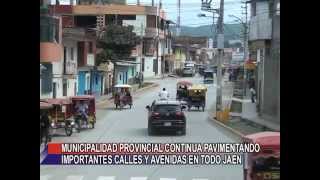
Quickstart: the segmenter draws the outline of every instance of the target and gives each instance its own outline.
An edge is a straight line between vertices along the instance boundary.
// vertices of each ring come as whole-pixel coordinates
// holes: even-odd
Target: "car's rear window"
[[[153,111],[158,112],[171,112],[180,111],[181,109],[179,105],[155,105],[153,109]]]

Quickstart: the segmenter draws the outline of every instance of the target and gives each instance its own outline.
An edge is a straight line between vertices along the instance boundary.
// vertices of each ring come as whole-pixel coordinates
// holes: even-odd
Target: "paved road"
[[[153,136],[151,137],[147,135],[147,114],[145,106],[151,103],[156,97],[161,88],[165,87],[171,95],[175,97],[177,79],[172,78],[161,80],[154,80],[161,85],[156,88],[142,92],[134,96],[134,105],[132,109],[127,109],[122,111],[114,110],[112,106],[105,106],[97,111],[98,118],[95,130],[89,130],[83,131],[79,134],[75,133],[70,137],[58,136],[60,137],[54,137],[53,141],[58,142],[99,142],[103,143],[112,142],[142,142],[165,143],[198,142],[197,143],[233,142],[236,141],[223,130],[213,124],[208,118],[208,111],[214,105],[216,88],[212,85],[208,86],[206,111],[202,112],[196,111],[186,112],[187,120],[187,132],[186,136],[173,136],[169,135],[161,136]],[[193,180],[243,180],[242,165],[226,166],[210,166],[208,165],[190,166],[104,166],[46,166],[42,165],[40,168],[40,179],[43,180]],[[197,83],[201,83],[201,78],[183,78]]]

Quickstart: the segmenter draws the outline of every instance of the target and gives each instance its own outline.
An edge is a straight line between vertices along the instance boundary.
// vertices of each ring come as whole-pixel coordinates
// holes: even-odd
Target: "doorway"
[[[57,86],[56,82],[53,82],[53,98],[56,98],[56,86]]]
[[[101,80],[100,91],[101,93],[99,94],[104,95],[104,83],[105,85],[104,81],[104,77],[103,76],[99,79]]]
[[[77,93],[77,83],[74,83],[74,94],[76,97]]]
[[[67,96],[67,88],[68,90],[67,84],[68,84],[66,79],[64,79],[63,82],[63,96]]]
[[[155,59],[153,61],[153,70],[156,76],[158,73],[158,61],[159,60]]]

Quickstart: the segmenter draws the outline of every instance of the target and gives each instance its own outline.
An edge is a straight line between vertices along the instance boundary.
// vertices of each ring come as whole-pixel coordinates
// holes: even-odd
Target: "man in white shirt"
[[[255,89],[251,87],[250,89],[251,95],[251,99],[252,103],[255,103],[256,91],[254,90]]]
[[[85,103],[83,102],[85,101],[80,101],[80,103],[76,105],[76,108],[78,112],[85,116],[86,120],[88,119],[88,114],[87,116],[86,110],[88,109],[88,105]]]
[[[164,87],[161,92],[159,94],[160,100],[168,100],[169,96],[169,94]]]

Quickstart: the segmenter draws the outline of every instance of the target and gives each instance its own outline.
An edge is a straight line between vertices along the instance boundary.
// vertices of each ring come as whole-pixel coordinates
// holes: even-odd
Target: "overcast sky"
[[[181,0],[181,16],[180,14],[181,20],[180,19],[181,25],[194,26],[207,25],[212,24],[212,18],[206,17],[198,17],[197,15],[200,13],[205,13],[210,16],[212,16],[212,13],[204,12],[206,11],[201,11],[201,0]],[[245,16],[241,13],[244,13],[244,9],[240,7],[244,7],[244,4],[241,3],[241,0],[225,0],[225,7],[224,24],[234,23],[235,19],[228,16],[231,14],[241,18]],[[163,7],[167,13],[167,17],[171,20],[175,22],[177,21],[177,0],[162,0]],[[140,4],[150,5],[153,0],[140,0]],[[218,8],[220,0],[211,0],[215,3],[213,7]],[[138,0],[127,0],[127,4],[135,4]],[[70,2],[68,0],[60,0],[61,4]],[[154,0],[157,5],[160,0]]]
[[[194,26],[205,25],[212,24],[212,18],[208,17],[198,17],[197,15],[200,13],[204,13],[212,17],[212,13],[204,12],[206,11],[201,11],[201,0],[181,0],[181,16],[180,14],[181,20],[180,18],[181,25]],[[241,0],[225,0],[225,9],[224,22],[227,23],[233,23],[235,19],[234,18],[230,18],[229,15],[232,14],[238,17],[243,17],[245,16],[241,13],[246,11],[240,7],[243,6],[244,8],[244,4],[241,3]],[[177,21],[177,1],[179,0],[162,0],[163,8],[165,9],[170,20]],[[152,0],[141,0],[139,1],[143,4],[151,4]],[[215,3],[213,7],[218,8],[220,0],[213,0],[211,1]],[[136,3],[137,0],[127,0],[127,3]],[[155,2],[159,3],[159,0],[155,0]]]

